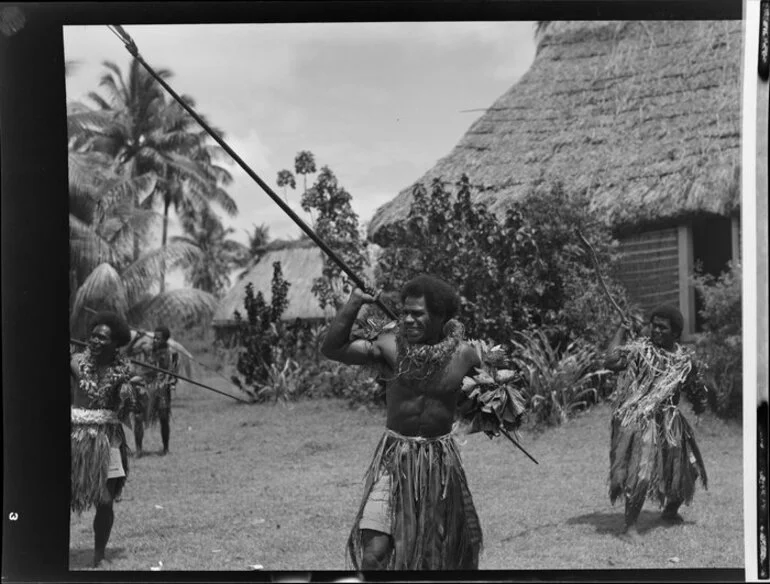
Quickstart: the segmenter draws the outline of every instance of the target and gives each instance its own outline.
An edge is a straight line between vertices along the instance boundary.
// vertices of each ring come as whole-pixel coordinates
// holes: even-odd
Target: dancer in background
[[[664,521],[678,523],[684,521],[678,511],[681,505],[692,502],[697,478],[707,487],[706,470],[691,427],[678,407],[681,393],[687,394],[697,417],[706,409],[706,389],[689,349],[678,343],[683,327],[683,316],[676,308],[664,305],[654,310],[650,318],[650,338],[642,338],[626,342],[627,329],[621,326],[613,339],[605,366],[609,369],[620,372],[614,397],[614,410],[611,422],[610,473],[610,497],[612,504],[623,495],[625,502],[625,529],[622,538],[629,542],[638,541],[637,521],[647,495],[658,501],[663,510],[661,517]]]

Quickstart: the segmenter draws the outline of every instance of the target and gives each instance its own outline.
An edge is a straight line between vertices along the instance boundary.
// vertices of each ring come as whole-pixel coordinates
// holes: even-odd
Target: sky
[[[535,55],[534,22],[402,22],[398,23],[333,23],[157,25],[125,26],[146,62],[155,69],[171,69],[170,86],[178,93],[194,97],[197,111],[222,132],[229,145],[279,196],[285,193],[274,183],[279,169],[294,170],[294,156],[303,149],[312,151],[318,168],[327,164],[350,195],[361,224],[367,223],[377,209],[420,178],[438,159],[448,154],[475,120],[528,70]],[[120,41],[105,25],[64,27],[65,59],[77,64],[66,80],[67,99],[88,102],[87,94],[97,89],[107,60],[127,71],[131,56]],[[246,244],[253,225],[267,224],[271,238],[295,238],[302,232],[234,161],[223,161],[235,180],[226,188],[240,210],[234,219],[220,213],[225,225],[235,228],[232,237]],[[309,224],[311,219],[299,206],[303,182],[298,178],[296,191],[287,191],[289,204]],[[171,234],[179,232],[172,223]]]

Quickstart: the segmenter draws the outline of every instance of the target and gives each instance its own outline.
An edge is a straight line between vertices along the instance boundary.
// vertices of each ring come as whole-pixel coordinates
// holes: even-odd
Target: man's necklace
[[[117,384],[129,378],[129,369],[128,364],[120,354],[116,354],[113,363],[107,365],[102,375],[99,375],[95,360],[88,346],[83,353],[79,363],[79,387],[85,394],[94,397],[103,397],[105,393]]]
[[[433,345],[422,344],[418,345],[410,344],[405,337],[404,332],[400,326],[396,335],[398,360],[396,377],[406,381],[423,381],[429,379],[448,364],[462,340],[464,328],[457,320],[450,320],[445,327],[450,331],[444,339]]]

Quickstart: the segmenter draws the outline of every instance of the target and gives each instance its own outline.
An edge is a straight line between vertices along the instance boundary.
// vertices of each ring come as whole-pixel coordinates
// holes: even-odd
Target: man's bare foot
[[[675,511],[664,511],[661,515],[661,519],[666,522],[671,523],[683,523],[684,521],[683,517]]]
[[[624,532],[618,537],[625,542],[631,544],[635,544],[641,542],[641,536],[637,530],[636,526],[627,526]]]
[[[98,568],[102,566],[105,561],[105,551],[95,551],[93,561],[93,565],[92,563],[93,568]]]

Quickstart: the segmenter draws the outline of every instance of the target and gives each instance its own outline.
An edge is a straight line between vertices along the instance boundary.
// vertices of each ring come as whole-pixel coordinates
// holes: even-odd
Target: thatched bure
[[[214,326],[219,327],[235,324],[234,313],[237,309],[243,318],[247,317],[244,302],[247,283],[253,284],[254,294],[261,291],[265,300],[269,304],[272,297],[271,285],[273,276],[273,262],[280,261],[283,277],[290,285],[287,296],[288,305],[282,316],[283,321],[293,321],[298,318],[305,320],[326,320],[335,316],[335,309],[327,306],[325,310],[321,309],[317,298],[312,291],[314,280],[322,276],[323,264],[323,252],[309,238],[300,240],[276,240],[266,246],[266,252],[256,264],[246,270],[233,287],[220,302],[215,312],[213,320]],[[374,281],[374,268],[379,247],[374,245],[368,245],[369,265],[359,276],[370,282]]]
[[[244,302],[247,284],[251,283],[254,288],[254,295],[261,291],[268,305],[272,299],[271,285],[273,274],[273,263],[277,261],[281,263],[283,278],[290,283],[287,296],[288,305],[282,316],[282,320],[309,319],[324,319],[334,315],[334,311],[331,307],[322,312],[316,297],[311,290],[315,278],[321,277],[323,268],[322,253],[312,242],[283,249],[270,250],[261,258],[259,262],[247,271],[220,302],[214,315],[213,324],[219,326],[235,324],[234,313],[237,309],[243,318],[247,318]]]
[[[457,146],[418,181],[427,185],[437,176],[452,184],[465,172],[480,192],[475,195],[497,213],[503,213],[509,203],[544,181],[561,180],[568,189],[589,189],[593,211],[615,228],[672,222],[702,212],[728,216],[739,206],[742,27],[741,21],[665,21],[615,22],[551,22],[540,37],[537,55],[529,71],[470,127]],[[384,225],[405,219],[411,202],[411,186],[377,211],[369,226],[369,238],[382,245],[389,244],[377,235]]]

